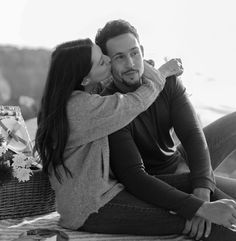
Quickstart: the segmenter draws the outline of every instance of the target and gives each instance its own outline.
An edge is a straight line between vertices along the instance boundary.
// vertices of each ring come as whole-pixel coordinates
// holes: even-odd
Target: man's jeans
[[[182,217],[169,212],[169,211],[144,202],[132,195],[125,190],[122,190],[119,194],[103,207],[99,209],[99,212],[90,215],[81,230],[100,233],[119,234],[146,235],[159,235],[182,234],[186,220]],[[209,147],[213,171],[236,149],[236,111],[214,122],[203,129]],[[215,200],[225,198],[234,198],[236,201],[236,179],[227,178],[215,176],[217,187],[210,199]],[[157,177],[177,188],[191,194],[190,175],[187,171],[186,173],[178,174],[158,175]],[[207,239],[202,238],[201,240],[216,241],[236,241],[236,232],[233,232],[228,229],[218,225],[212,224],[212,230],[210,235]],[[186,158],[184,151],[180,145],[179,148],[184,158]],[[152,195],[158,195],[158,189],[157,192]]]

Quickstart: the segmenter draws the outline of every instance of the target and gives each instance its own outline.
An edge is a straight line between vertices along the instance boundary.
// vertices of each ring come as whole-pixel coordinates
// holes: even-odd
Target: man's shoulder
[[[173,75],[171,76],[170,76],[166,78],[166,82],[165,86],[163,90],[165,90],[173,92],[177,91],[180,87],[182,89],[183,87],[184,89],[183,84],[180,78],[179,78],[174,75]]]
[[[166,85],[167,87],[171,87],[175,86],[178,81],[178,78],[174,75],[167,77],[166,80]]]
[[[183,96],[186,91],[186,89],[184,85],[183,84],[181,79],[175,76],[171,76],[166,78],[166,82],[165,86],[163,90],[163,94],[172,100],[177,98]]]

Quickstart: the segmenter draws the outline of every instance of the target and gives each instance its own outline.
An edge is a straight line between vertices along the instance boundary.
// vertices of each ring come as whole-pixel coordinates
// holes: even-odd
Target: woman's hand
[[[157,89],[161,91],[164,87],[166,81],[166,77],[173,75],[175,75],[177,76],[182,74],[183,73],[183,69],[182,64],[180,59],[171,59],[161,66],[158,70],[153,67],[153,66],[146,61],[144,61],[144,72],[143,77],[144,81],[147,79],[151,80],[153,82],[157,85]]]
[[[165,78],[170,76],[173,75],[179,76],[180,75],[183,73],[183,69],[182,62],[180,58],[174,58],[176,59],[172,59],[168,61],[164,64],[158,69]]]
[[[146,61],[144,61],[144,76],[148,78],[153,80],[153,79],[157,78],[158,74],[158,71],[164,79],[169,76],[174,75],[178,76],[182,74],[183,72],[182,62],[180,58],[176,58],[168,61],[159,67],[158,70],[154,68],[152,64],[151,65],[150,60]]]
[[[234,200],[226,199],[222,199],[212,202],[205,202],[198,210],[196,214],[196,215],[208,220],[209,221],[216,224],[225,226],[226,227],[232,229],[236,224],[236,203]]]

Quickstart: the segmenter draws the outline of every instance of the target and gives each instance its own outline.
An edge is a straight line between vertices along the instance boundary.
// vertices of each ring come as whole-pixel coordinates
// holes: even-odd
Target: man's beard
[[[120,79],[123,85],[124,85],[128,88],[132,90],[136,90],[137,88],[141,86],[142,82],[142,79],[140,75],[138,70],[137,70],[132,69],[127,71],[122,74]],[[132,79],[132,72],[134,76],[133,77]],[[131,76],[128,75],[130,72]]]
[[[120,90],[118,91],[121,91],[123,93],[133,92],[134,91],[141,86],[142,82],[141,78],[138,82],[133,83],[129,83],[126,81],[122,79],[117,80],[119,81],[115,80],[114,81],[115,86]]]
[[[131,89],[134,90],[135,90],[139,87],[140,87],[142,83],[142,79],[140,78],[136,81],[135,82],[131,82],[127,81],[123,78],[120,80],[122,80],[122,84],[126,86],[126,87]]]

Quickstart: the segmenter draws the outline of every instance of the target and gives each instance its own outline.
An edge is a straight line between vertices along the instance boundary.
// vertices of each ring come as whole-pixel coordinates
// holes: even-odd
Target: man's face
[[[108,55],[111,59],[112,73],[116,83],[125,87],[131,90],[135,89],[141,85],[141,77],[144,71],[143,56],[142,50],[140,45],[134,35],[130,33],[126,33],[128,34],[123,34],[108,40],[106,45],[107,49]]]

